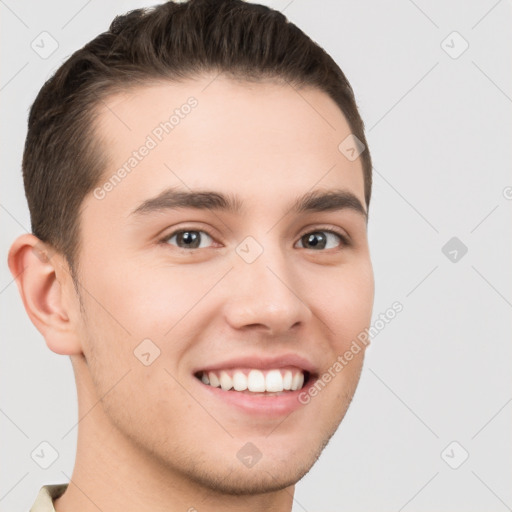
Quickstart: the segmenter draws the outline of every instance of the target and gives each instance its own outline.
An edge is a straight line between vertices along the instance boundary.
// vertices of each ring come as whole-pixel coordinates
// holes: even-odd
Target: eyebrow
[[[156,196],[146,200],[133,210],[130,215],[141,215],[181,208],[224,211],[239,214],[243,212],[243,201],[236,195],[207,190],[187,191],[174,188],[168,188]],[[360,200],[352,192],[341,189],[333,189],[328,191],[317,190],[309,192],[298,198],[291,205],[290,210],[294,213],[318,212],[348,210],[358,213],[367,221],[368,215]]]

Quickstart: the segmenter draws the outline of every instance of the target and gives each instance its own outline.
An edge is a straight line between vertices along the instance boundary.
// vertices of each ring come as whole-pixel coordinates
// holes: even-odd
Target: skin
[[[351,131],[341,110],[324,92],[314,89],[295,90],[287,84],[237,82],[222,76],[207,75],[180,83],[155,83],[112,96],[100,107],[96,134],[110,159],[105,181],[140,147],[154,128],[192,95],[199,103],[141,162],[100,201],[91,193],[84,200],[81,215],[81,246],[78,271],[80,298],[76,293],[64,257],[58,253],[45,257],[47,247],[30,234],[20,236],[10,249],[9,264],[17,283],[28,314],[53,352],[71,356],[78,390],[79,416],[76,462],[68,490],[55,502],[56,512],[138,511],[291,510],[295,485],[313,465],[342,420],[357,386],[365,353],[362,349],[313,400],[284,417],[253,417],[222,401],[210,401],[191,370],[237,356],[296,352],[310,359],[324,373],[370,323],[375,290],[364,216],[351,209],[301,214],[287,213],[292,200],[312,190],[348,189],[365,205],[361,159],[349,161],[337,148]],[[246,214],[240,215],[222,211],[182,209],[131,217],[131,210],[169,186],[220,191],[240,195]],[[327,249],[301,246],[301,236],[329,227],[350,236],[348,247],[333,234],[327,234]],[[201,231],[201,249],[179,248],[177,238],[161,241],[183,227]],[[263,253],[249,265],[234,250],[249,235],[263,247]],[[135,348],[147,337],[160,349],[160,355],[147,367],[133,354]],[[263,454],[259,462],[250,469],[240,462],[236,453],[249,441]]]

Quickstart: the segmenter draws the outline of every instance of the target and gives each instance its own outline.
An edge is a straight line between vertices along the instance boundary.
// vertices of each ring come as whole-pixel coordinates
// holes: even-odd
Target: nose
[[[281,249],[277,248],[271,251],[267,246],[258,258],[250,263],[236,253],[233,260],[234,268],[229,274],[229,282],[225,284],[230,288],[224,306],[224,313],[226,321],[233,329],[259,329],[271,336],[283,334],[307,322],[313,314],[308,304],[308,297],[302,296],[307,288],[308,283],[302,283],[297,269],[292,266]]]

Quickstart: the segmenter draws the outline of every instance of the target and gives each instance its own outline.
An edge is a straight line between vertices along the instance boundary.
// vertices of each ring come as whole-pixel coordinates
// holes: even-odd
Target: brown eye
[[[322,230],[318,230],[306,234],[301,237],[300,240],[303,248],[317,250],[328,249],[335,248],[340,246],[340,240],[342,244],[346,243],[345,239],[342,235],[332,231]],[[327,247],[330,241],[331,243],[331,246]],[[336,237],[338,240],[338,242],[335,241]],[[334,243],[331,242],[333,239]]]
[[[205,238],[212,240],[212,238],[206,232],[199,230],[180,230],[175,232],[165,239],[166,242],[170,244],[173,239],[176,239],[176,244],[172,243],[171,245],[175,245],[180,248],[187,249],[193,249],[204,248],[205,246],[201,244]]]

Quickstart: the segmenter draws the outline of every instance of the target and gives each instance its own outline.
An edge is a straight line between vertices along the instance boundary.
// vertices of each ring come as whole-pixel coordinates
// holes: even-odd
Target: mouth
[[[212,370],[208,371],[202,370],[195,373],[194,376],[206,386],[217,388],[225,392],[236,393],[242,393],[247,395],[268,396],[279,396],[299,391],[306,387],[312,378],[313,374],[304,369],[293,366],[274,368],[262,370],[262,369],[246,367]]]
[[[302,394],[315,384],[319,376],[319,367],[306,357],[292,353],[271,356],[259,354],[249,355],[215,363],[208,366],[199,366],[192,370],[193,379],[197,384],[199,393],[208,401],[213,401],[215,406],[225,410],[228,416],[234,410],[243,417],[273,420],[286,416],[297,410],[304,409],[304,402],[300,400]],[[311,407],[307,411],[314,411]]]

